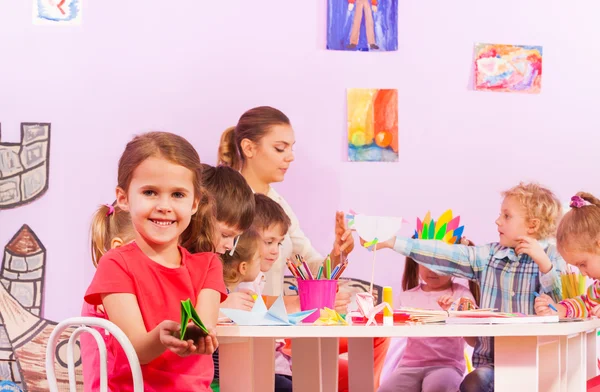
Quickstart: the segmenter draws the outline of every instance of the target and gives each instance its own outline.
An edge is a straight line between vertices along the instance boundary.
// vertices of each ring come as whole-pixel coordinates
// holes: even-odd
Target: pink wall
[[[298,2],[276,0],[182,1],[175,8],[163,1],[85,1],[82,27],[36,27],[31,23],[31,1],[0,2],[0,117],[3,141],[18,142],[20,122],[52,122],[50,191],[31,205],[0,212],[0,246],[4,246],[23,223],[29,224],[48,248],[45,316],[57,320],[79,313],[82,296],[93,273],[88,248],[89,219],[97,204],[113,201],[118,156],[132,134],[150,129],[167,130],[182,134],[195,144],[205,162],[214,163],[220,131],[236,122],[241,112],[256,105],[274,105],[289,114],[297,134],[296,159],[284,184],[277,187],[295,209],[307,234],[322,252],[327,252],[333,239],[333,215],[336,208],[378,215],[403,215],[411,222],[402,232],[410,235],[416,215],[423,216],[429,208],[435,216],[450,207],[462,216],[467,235],[478,243],[496,240],[495,220],[500,202],[499,192],[521,180],[537,180],[550,186],[565,201],[580,188],[600,193],[597,152],[600,142],[597,104],[600,79],[590,76],[600,58],[598,47],[600,5],[585,5],[545,0],[506,0],[499,11],[496,3],[471,0],[459,2],[406,0],[399,3],[399,52],[383,53],[349,53],[325,51],[326,1]],[[400,162],[386,164],[344,163],[345,89],[349,87],[399,88]],[[473,43],[480,42],[542,45],[545,53],[542,95],[469,92]],[[403,258],[389,251],[379,255],[375,282],[399,287]],[[352,256],[348,275],[370,279],[369,254],[360,248]]]

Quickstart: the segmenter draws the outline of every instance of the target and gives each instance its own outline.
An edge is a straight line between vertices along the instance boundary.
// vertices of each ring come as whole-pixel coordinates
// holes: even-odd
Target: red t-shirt
[[[164,320],[180,321],[180,302],[189,298],[195,307],[201,289],[212,289],[221,293],[221,302],[226,298],[226,289],[223,279],[222,265],[217,255],[213,253],[199,253],[193,255],[183,248],[179,248],[182,256],[180,268],[168,268],[153,261],[144,254],[135,242],[109,251],[101,259],[94,277],[85,295],[85,301],[93,306],[101,304],[101,294],[116,293],[130,293],[136,296],[146,330],[150,331]],[[211,355],[192,355],[182,358],[168,349],[160,356],[142,367],[145,391],[211,391],[210,384],[213,378],[213,361]],[[133,391],[133,386],[131,374],[126,356],[118,341],[111,336],[107,348],[114,357],[114,366],[108,369],[109,389],[113,391]]]

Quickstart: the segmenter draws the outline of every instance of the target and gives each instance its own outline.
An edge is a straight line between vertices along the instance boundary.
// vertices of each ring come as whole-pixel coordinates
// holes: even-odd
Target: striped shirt
[[[588,287],[586,294],[572,298],[566,299],[560,302],[561,305],[565,306],[566,310],[566,317],[571,318],[586,318],[592,316],[591,312],[593,308],[600,305],[600,281],[594,281],[594,283]]]
[[[544,240],[539,242],[551,261],[553,266],[551,270],[544,274],[540,272],[537,264],[526,253],[517,256],[513,248],[504,247],[498,243],[494,243],[478,246],[450,245],[442,241],[424,240],[396,237],[394,250],[441,274],[450,275],[477,281],[481,290],[480,308],[494,308],[502,312],[534,314],[534,292],[545,292],[556,301],[562,300],[560,272],[565,270],[566,264],[553,245]],[[493,364],[494,354],[493,337],[479,337],[473,352],[473,364],[477,366]]]

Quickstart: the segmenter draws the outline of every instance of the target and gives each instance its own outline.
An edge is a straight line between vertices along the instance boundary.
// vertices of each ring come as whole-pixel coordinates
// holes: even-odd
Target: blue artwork
[[[333,50],[360,51],[395,51],[398,47],[398,5],[397,0],[328,0],[327,49]]]
[[[76,25],[81,24],[81,18],[82,14],[81,9],[81,0],[33,0],[33,12],[34,24],[40,24],[44,25],[53,24],[65,24]]]

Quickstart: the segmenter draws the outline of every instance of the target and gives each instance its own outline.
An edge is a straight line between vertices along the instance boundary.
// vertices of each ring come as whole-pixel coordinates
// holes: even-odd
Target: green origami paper
[[[209,331],[207,329],[204,325],[199,316],[192,305],[190,299],[185,300],[187,301],[181,301],[181,319],[180,340],[186,340],[191,339],[195,341],[200,337],[208,335]],[[188,330],[188,325],[191,320],[199,329],[199,331]]]

